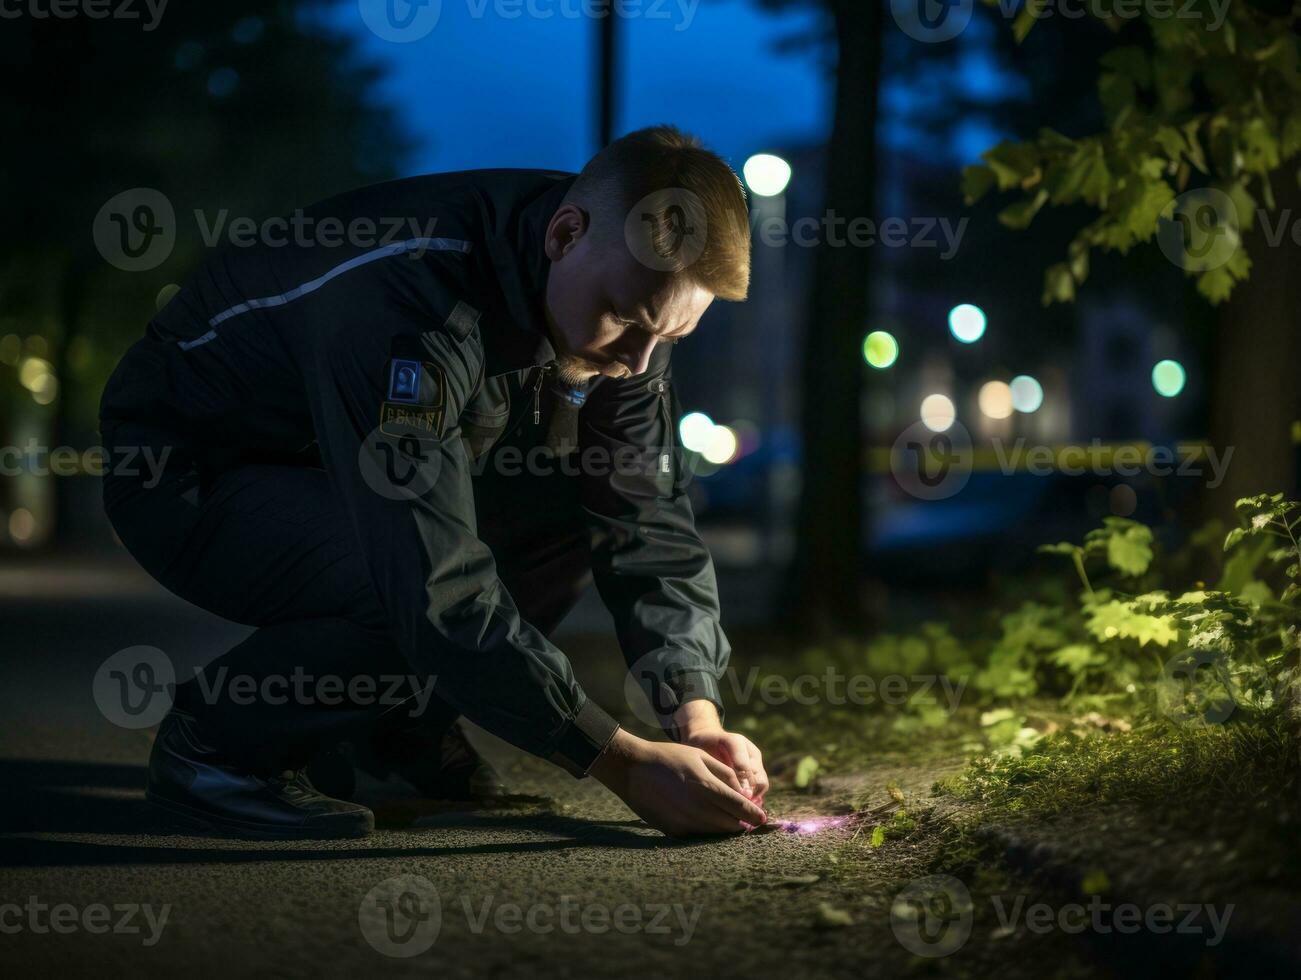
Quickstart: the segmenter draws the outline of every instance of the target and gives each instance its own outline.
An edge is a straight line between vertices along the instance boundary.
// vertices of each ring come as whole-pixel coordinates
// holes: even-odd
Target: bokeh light
[[[21,544],[30,541],[36,531],[36,522],[34,516],[27,508],[18,507],[9,515],[8,526],[9,532],[14,541]]]
[[[37,404],[44,405],[50,404],[57,398],[59,387],[57,379],[54,375],[48,373],[41,376],[32,390],[32,397]]]
[[[40,390],[45,383],[45,378],[52,374],[52,367],[49,362],[40,357],[29,357],[21,362],[19,369],[19,380],[22,386],[33,392]]]
[[[1155,389],[1162,396],[1172,398],[1181,393],[1185,386],[1186,380],[1186,372],[1182,365],[1177,361],[1170,359],[1163,359],[1152,368],[1152,382]]]
[[[978,396],[978,402],[981,412],[992,419],[1006,419],[1013,413],[1013,400],[1010,386],[1006,383],[1001,381],[989,381],[981,387]]]
[[[789,184],[792,174],[791,166],[787,161],[775,155],[762,153],[751,156],[743,166],[743,173],[746,183],[754,194],[763,197],[772,197],[781,194]]]
[[[887,331],[879,330],[868,334],[863,343],[863,355],[866,362],[873,368],[884,369],[891,367],[897,360],[899,352],[899,346],[895,337]]]
[[[698,453],[706,463],[719,467],[740,457],[742,450],[741,436],[735,428],[715,423],[707,414],[698,411],[685,414],[679,422],[679,435],[682,445],[690,451]],[[738,424],[743,427],[749,424],[743,421]]]
[[[716,465],[722,465],[728,463],[738,455],[739,441],[735,432],[729,427],[725,425],[714,425],[700,454],[709,462]]]
[[[987,324],[987,319],[983,310],[976,305],[964,303],[956,306],[951,309],[948,316],[949,328],[954,337],[964,343],[974,343],[984,335]]]
[[[1125,517],[1131,516],[1137,508],[1137,495],[1133,488],[1126,484],[1118,484],[1109,491],[1109,505],[1111,513],[1116,516]]]
[[[679,422],[679,435],[682,445],[690,451],[703,453],[708,443],[715,424],[709,416],[702,412],[691,412],[684,415]]]
[[[951,427],[956,417],[955,407],[951,399],[943,394],[935,393],[926,397],[921,404],[921,420],[926,427],[936,432],[944,432]]]
[[[1041,384],[1033,377],[1028,375],[1020,375],[1013,378],[1009,386],[1012,406],[1016,411],[1028,414],[1037,411],[1043,403],[1044,395]]]

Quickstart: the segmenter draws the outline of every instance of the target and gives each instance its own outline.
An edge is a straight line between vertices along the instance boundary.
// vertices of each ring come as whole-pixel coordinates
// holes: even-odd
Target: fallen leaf
[[[824,902],[820,904],[815,924],[822,928],[839,928],[853,925],[854,921],[849,912]]]

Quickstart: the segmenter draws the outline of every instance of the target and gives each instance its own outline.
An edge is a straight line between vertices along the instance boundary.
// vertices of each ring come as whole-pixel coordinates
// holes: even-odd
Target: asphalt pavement
[[[415,975],[489,976],[526,971],[546,976],[751,975],[796,968],[802,976],[843,975],[861,959],[850,936],[841,940],[843,955],[827,957],[827,941],[816,942],[816,883],[825,867],[827,836],[769,834],[699,842],[673,842],[646,827],[594,780],[579,781],[478,731],[472,736],[500,767],[514,799],[492,810],[423,804],[390,784],[368,784],[380,828],[369,838],[346,842],[252,843],[181,833],[159,821],[142,797],[152,729],[115,725],[96,704],[95,677],[108,657],[141,644],[164,651],[179,673],[219,655],[248,632],[166,594],[127,563],[98,561],[0,566],[0,604],[5,682],[0,692],[0,959],[6,975],[75,976],[362,975],[378,970]],[[601,701],[617,711],[623,665],[596,609],[589,606],[560,639]]]

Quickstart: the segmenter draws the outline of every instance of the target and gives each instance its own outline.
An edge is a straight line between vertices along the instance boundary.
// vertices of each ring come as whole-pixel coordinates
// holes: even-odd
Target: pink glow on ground
[[[849,816],[838,816],[836,817],[810,817],[794,820],[776,821],[775,824],[777,828],[790,833],[807,834],[817,833],[824,830],[846,826],[849,820]]]

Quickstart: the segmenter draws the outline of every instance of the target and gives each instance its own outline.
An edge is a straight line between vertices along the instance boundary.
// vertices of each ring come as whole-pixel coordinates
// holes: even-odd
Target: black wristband
[[[614,736],[620,726],[613,718],[589,698],[584,703],[570,723],[561,734],[548,760],[560,766],[577,778],[583,778]]]

